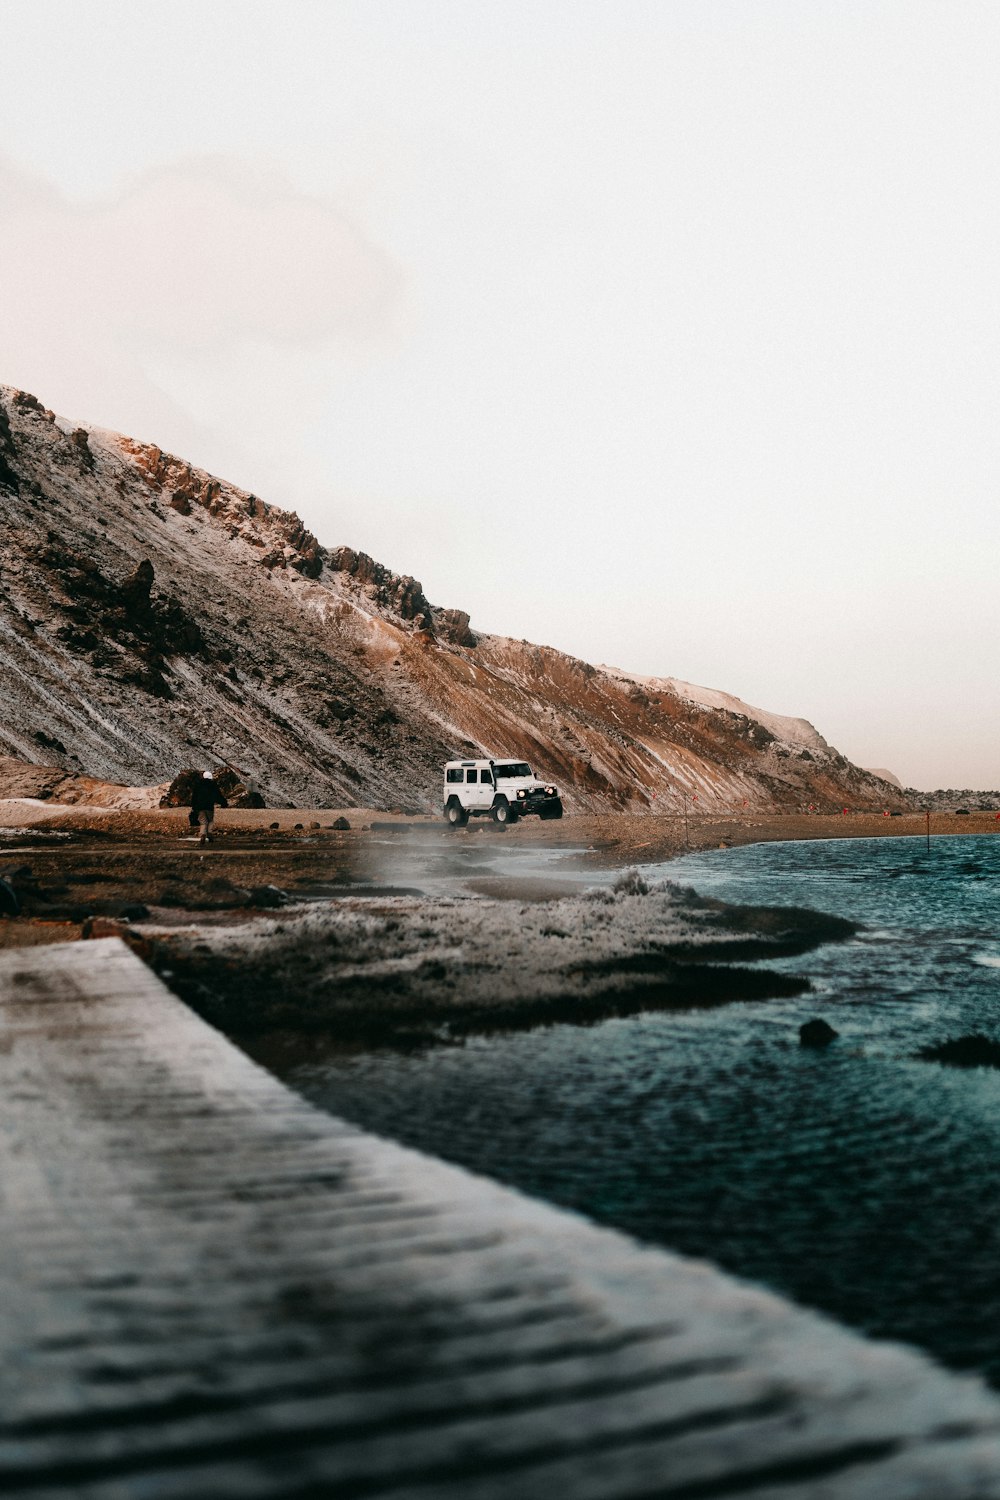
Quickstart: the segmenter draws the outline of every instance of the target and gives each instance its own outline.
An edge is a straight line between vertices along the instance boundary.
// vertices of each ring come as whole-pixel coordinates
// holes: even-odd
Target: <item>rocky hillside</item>
[[[928,792],[910,788],[906,794],[912,798],[914,806],[934,812],[951,813],[962,810],[1000,813],[1000,790],[954,789],[939,789]]]
[[[807,723],[757,711],[725,695],[591,665],[552,649],[472,631],[467,613],[431,606],[420,585],[345,547],[327,549],[292,515],[149,444],[64,422],[28,394],[0,386],[0,755],[127,785],[162,784],[182,766],[231,764],[272,803],[437,808],[441,761],[451,756],[493,753],[524,758],[565,789],[568,808],[677,809],[686,797],[702,806],[907,805],[905,794],[847,762]]]

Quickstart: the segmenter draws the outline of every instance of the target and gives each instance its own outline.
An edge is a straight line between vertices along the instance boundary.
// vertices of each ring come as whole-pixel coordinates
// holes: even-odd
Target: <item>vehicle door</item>
[[[492,774],[488,768],[473,768],[467,768],[467,800],[466,805],[472,810],[478,810],[489,809],[493,804],[494,791]]]

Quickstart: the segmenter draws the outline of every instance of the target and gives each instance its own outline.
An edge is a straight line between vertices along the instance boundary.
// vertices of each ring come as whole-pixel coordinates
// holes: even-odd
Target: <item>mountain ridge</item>
[[[756,710],[727,694],[587,663],[557,649],[474,630],[468,612],[431,604],[418,581],[348,547],[324,547],[298,517],[151,444],[62,420],[29,393],[0,385],[0,686],[7,709],[0,724],[0,754],[133,785],[162,784],[182,765],[228,763],[246,773],[272,802],[437,808],[442,761],[454,755],[513,754],[565,789],[568,808],[671,811],[693,801],[704,807],[908,806],[904,794],[847,761],[808,722]]]

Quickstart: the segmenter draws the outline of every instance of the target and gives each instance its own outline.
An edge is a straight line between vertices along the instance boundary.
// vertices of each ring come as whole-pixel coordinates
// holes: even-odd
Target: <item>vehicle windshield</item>
[[[495,775],[499,779],[531,778],[533,774],[529,765],[522,762],[514,762],[512,763],[496,763],[494,767]]]

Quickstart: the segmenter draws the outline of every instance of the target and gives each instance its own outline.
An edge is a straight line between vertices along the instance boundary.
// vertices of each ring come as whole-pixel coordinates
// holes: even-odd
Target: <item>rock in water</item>
[[[814,1018],[800,1026],[799,1031],[800,1046],[819,1049],[827,1047],[830,1043],[838,1037],[839,1033],[821,1018]]]
[[[1000,1068],[1000,1043],[980,1033],[973,1033],[950,1039],[938,1044],[929,1045],[919,1050],[916,1055],[920,1060],[936,1061],[945,1065],[964,1068],[983,1067]]]

